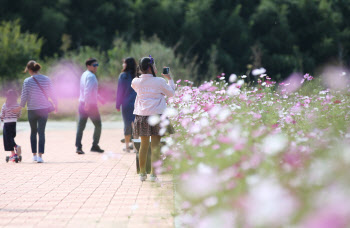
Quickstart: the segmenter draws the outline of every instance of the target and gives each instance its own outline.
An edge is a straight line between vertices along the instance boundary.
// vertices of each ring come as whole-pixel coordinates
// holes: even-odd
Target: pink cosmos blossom
[[[254,119],[261,119],[262,115],[259,113],[254,113],[253,116]]]
[[[212,86],[210,86],[207,90],[207,91],[212,92],[218,89],[218,87]]]
[[[213,148],[211,149],[216,150],[220,148],[220,145],[216,144],[211,147]]]
[[[235,188],[236,186],[236,182],[234,181],[230,181],[230,182],[226,184],[226,188],[227,190],[231,190]]]
[[[306,80],[310,81],[314,78],[312,76],[307,73],[307,74],[304,75],[304,79],[308,79]]]
[[[230,137],[221,135],[221,136],[218,137],[218,141],[221,143],[223,143],[228,144],[232,142],[232,141]]]
[[[237,151],[243,150],[245,147],[245,140],[242,139],[239,143],[238,141],[234,146],[234,149]]]
[[[242,94],[239,95],[239,98],[244,101],[247,100],[247,96],[246,95],[242,93]]]
[[[154,161],[153,166],[157,168],[162,166],[163,163],[162,160],[159,160],[155,162]]]
[[[312,215],[310,217],[302,227],[305,228],[345,228],[349,226],[350,224],[350,214],[348,209],[345,205],[341,205],[346,202],[342,202],[344,203],[340,203],[337,205],[325,205],[318,211],[317,211]]]
[[[289,124],[292,123],[293,123],[293,118],[291,116],[287,116],[286,118],[285,116],[285,122]]]
[[[283,156],[283,161],[291,166],[295,168],[300,167],[302,165],[303,159],[300,153],[297,152],[293,153],[288,152],[290,153],[285,153]]]

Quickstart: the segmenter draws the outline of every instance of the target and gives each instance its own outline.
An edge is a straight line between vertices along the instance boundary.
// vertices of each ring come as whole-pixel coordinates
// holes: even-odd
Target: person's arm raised
[[[171,74],[161,74],[168,80],[168,84],[163,78],[162,80],[163,84],[162,85],[162,91],[166,96],[171,97],[175,95],[175,85],[173,80],[171,76],[169,75]]]

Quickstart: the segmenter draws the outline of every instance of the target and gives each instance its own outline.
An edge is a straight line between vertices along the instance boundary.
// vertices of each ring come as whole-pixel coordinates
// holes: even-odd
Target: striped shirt
[[[24,81],[22,89],[21,100],[20,106],[24,108],[27,102],[27,110],[33,110],[46,109],[50,107],[50,104],[46,96],[32,77],[27,77]],[[53,92],[51,81],[47,76],[43,75],[33,75],[38,82],[44,90],[47,95],[48,96],[52,99],[56,106],[57,106],[57,100]]]
[[[87,70],[82,74],[80,82],[80,95],[79,100],[80,102],[84,102],[90,104],[97,104],[98,102],[98,81],[95,74],[91,72],[88,70]]]
[[[21,115],[21,111],[16,113],[17,112],[13,112],[13,108],[14,109],[19,107],[19,104],[16,104],[7,106],[6,104],[7,103],[3,104],[0,115],[2,121],[4,121],[4,123],[15,122],[17,122],[17,120],[20,116]]]

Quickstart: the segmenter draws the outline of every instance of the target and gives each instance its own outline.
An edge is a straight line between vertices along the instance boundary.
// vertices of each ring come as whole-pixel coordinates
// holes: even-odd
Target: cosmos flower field
[[[350,226],[350,102],[349,72],[341,70],[331,70],[318,77],[297,74],[293,75],[283,82],[277,83],[271,80],[264,69],[257,69],[254,74],[252,83],[251,77],[231,75],[225,79],[225,74],[213,80],[194,87],[191,81],[177,81],[178,86],[175,97],[169,98],[166,113],[177,132],[166,138],[167,146],[162,147],[162,161],[157,162],[158,172],[174,171],[177,207],[176,212],[176,221],[182,227],[298,227],[317,228],[330,227],[337,228]],[[166,118],[161,123],[164,131],[169,122]]]

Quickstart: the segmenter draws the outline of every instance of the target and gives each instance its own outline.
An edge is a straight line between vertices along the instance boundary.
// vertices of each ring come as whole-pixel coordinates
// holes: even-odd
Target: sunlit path
[[[76,155],[74,146],[75,134],[75,123],[68,123],[60,124],[48,122],[48,127],[46,133],[46,151],[43,164],[33,163],[30,151],[29,132],[24,125],[28,123],[22,123],[15,141],[23,147],[23,163],[5,163],[5,153],[1,152],[0,169],[0,227],[128,227],[173,227],[173,219],[171,215],[173,211],[173,185],[170,176],[161,176],[161,184],[152,183],[148,181],[141,183],[136,173],[134,153],[127,154],[122,152],[123,144],[119,142],[122,137],[121,125],[117,123],[104,124],[105,128],[102,133],[100,146],[107,151],[103,154],[97,154],[88,151],[92,140],[92,129],[88,126],[83,139],[85,155]]]

